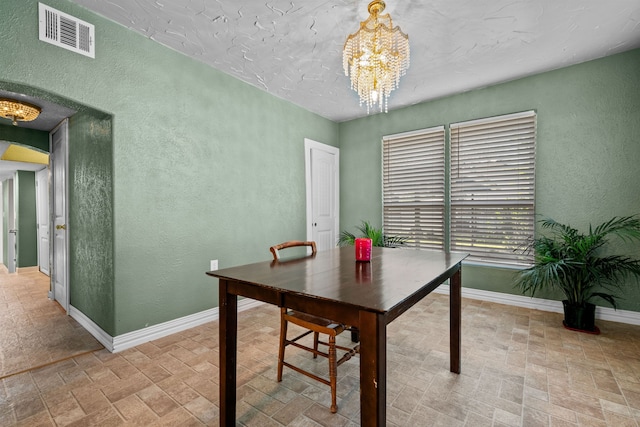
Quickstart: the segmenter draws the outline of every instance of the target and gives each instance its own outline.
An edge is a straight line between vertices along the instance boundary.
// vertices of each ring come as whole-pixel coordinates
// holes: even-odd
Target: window
[[[407,237],[409,246],[423,248],[444,249],[445,183],[445,133],[444,126],[433,128],[390,136],[383,139],[383,226],[386,234],[392,236],[397,235]]]
[[[455,124],[451,124],[451,219],[450,223],[451,241],[451,250],[469,252],[471,260],[493,263],[528,264],[530,257],[521,251],[534,230],[534,180],[536,123],[534,111]]]
[[[383,223],[386,234],[408,236],[408,245],[422,248],[447,249],[471,253],[468,261],[504,265],[529,265],[532,255],[522,253],[521,249],[533,234],[535,221],[534,210],[536,115],[531,111],[522,113],[451,124],[449,141],[445,140],[444,126],[408,133],[388,136],[383,139]],[[449,164],[445,155],[445,142],[450,151]],[[445,173],[450,172],[448,181],[445,186]]]

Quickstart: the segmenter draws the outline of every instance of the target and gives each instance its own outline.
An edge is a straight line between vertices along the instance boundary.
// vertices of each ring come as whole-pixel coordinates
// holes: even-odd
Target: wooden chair
[[[285,307],[281,307],[281,325],[279,349],[277,379],[278,383],[282,381],[283,366],[285,366],[331,387],[331,413],[337,413],[336,393],[337,383],[337,367],[359,352],[359,344],[352,348],[344,347],[336,344],[337,335],[351,328],[328,319],[297,311],[291,310]],[[299,367],[285,361],[285,348],[290,345],[297,347],[312,353],[314,360],[319,355],[328,359],[329,363],[329,381]],[[270,248],[275,263],[280,260],[279,251],[286,248],[304,246],[311,247],[312,255],[316,255],[316,246],[314,241],[288,241]],[[287,339],[287,330],[290,322],[308,330],[291,340]],[[312,333],[314,333],[313,348],[301,344],[296,341]],[[326,334],[329,342],[319,340],[319,334]],[[338,360],[337,357],[337,349],[347,352]],[[318,350],[319,345],[327,346],[327,353]]]

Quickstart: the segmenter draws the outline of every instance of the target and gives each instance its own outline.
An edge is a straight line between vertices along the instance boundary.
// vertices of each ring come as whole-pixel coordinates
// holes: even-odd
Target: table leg
[[[386,322],[383,315],[371,312],[361,311],[359,315],[360,323],[359,329],[360,333],[360,389],[361,411],[361,425],[365,427],[386,425]]]
[[[228,293],[228,281],[219,278],[219,338],[220,342],[219,355],[220,359],[219,363],[220,377],[220,425],[229,427],[235,426],[236,404],[236,370],[237,348],[237,295]]]
[[[461,266],[458,270],[450,279],[450,371],[459,374],[461,369]]]

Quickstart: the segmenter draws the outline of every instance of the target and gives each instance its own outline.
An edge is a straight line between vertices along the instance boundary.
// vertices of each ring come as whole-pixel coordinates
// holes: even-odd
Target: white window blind
[[[451,124],[451,224],[451,250],[471,253],[469,260],[492,263],[518,265],[531,264],[530,256],[520,251],[534,231],[536,114],[532,111],[455,124]]]
[[[389,236],[400,236],[408,238],[407,245],[413,247],[440,249],[444,248],[445,178],[445,134],[443,125],[438,127],[383,137],[383,225],[385,234]]]

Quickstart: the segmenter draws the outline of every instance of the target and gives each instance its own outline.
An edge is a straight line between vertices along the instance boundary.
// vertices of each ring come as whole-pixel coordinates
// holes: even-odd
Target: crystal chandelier
[[[375,0],[368,5],[369,17],[366,21],[361,22],[359,30],[354,34],[349,35],[345,43],[343,51],[343,64],[345,75],[350,76],[351,82],[351,88],[357,92],[360,98],[360,105],[366,104],[368,113],[375,104],[379,105],[380,111],[388,112],[388,98],[392,90],[397,88],[401,76],[405,75],[410,63],[410,53],[408,35],[404,34],[397,25],[394,29],[390,14],[379,15],[385,9],[385,3],[380,0]]]
[[[37,118],[41,111],[39,107],[23,102],[10,99],[0,98],[0,117],[6,118],[11,120],[13,125],[17,127],[17,121],[31,121]]]

